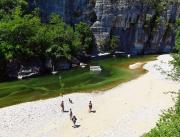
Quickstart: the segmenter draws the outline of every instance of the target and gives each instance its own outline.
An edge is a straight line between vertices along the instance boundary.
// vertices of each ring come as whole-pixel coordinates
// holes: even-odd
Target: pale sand
[[[136,69],[141,68],[144,63],[140,62],[137,62],[137,63],[130,65],[129,64],[129,69],[133,69],[132,70]]]
[[[176,96],[169,93],[165,94],[166,92],[173,91],[177,92],[180,88],[180,83],[172,81],[170,78],[166,79],[167,74],[171,74],[173,67],[167,63],[172,58],[168,55],[161,55],[157,61],[150,62],[144,66],[149,72],[146,74],[135,80],[125,83],[106,92],[101,93],[83,94],[80,93],[76,94],[72,94],[52,99],[26,103],[1,109],[0,110],[0,137],[138,137],[149,130],[154,127],[159,118],[159,114],[162,114],[162,110],[167,109],[175,104],[172,98]],[[59,104],[62,98],[65,102],[65,106],[68,110],[71,107],[74,113],[76,114],[80,127],[76,129],[72,128],[72,123],[69,119],[69,114],[60,112]],[[89,100],[92,100],[94,109],[96,110],[96,113],[88,114],[88,104]],[[69,96],[74,102],[73,106],[68,103]],[[160,74],[161,70],[162,71],[167,73]]]

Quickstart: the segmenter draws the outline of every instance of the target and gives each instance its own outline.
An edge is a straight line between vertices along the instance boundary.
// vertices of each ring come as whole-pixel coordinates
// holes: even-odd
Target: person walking
[[[64,112],[64,101],[62,101],[60,107],[61,105],[61,111]]]
[[[69,97],[69,103],[73,104],[73,102]]]
[[[89,113],[92,112],[92,102],[90,100],[89,105]]]
[[[77,119],[75,115],[72,117],[73,127],[76,127],[76,123]]]
[[[72,109],[70,107],[70,114],[69,112],[70,118],[70,120],[72,120],[73,112],[72,114]]]

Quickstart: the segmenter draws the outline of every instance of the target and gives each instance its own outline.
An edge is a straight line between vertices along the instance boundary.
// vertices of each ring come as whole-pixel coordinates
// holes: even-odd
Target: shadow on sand
[[[68,113],[70,111],[65,111],[67,110],[63,111],[63,113]]]
[[[79,128],[81,126],[79,125],[75,125],[71,127],[75,128]]]
[[[89,112],[91,113],[96,113],[96,110],[92,110],[92,111]]]

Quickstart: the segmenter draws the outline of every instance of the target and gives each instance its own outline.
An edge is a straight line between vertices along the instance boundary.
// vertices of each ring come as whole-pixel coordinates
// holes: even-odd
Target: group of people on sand
[[[73,127],[76,127],[76,123],[77,119],[75,115],[74,116],[72,111],[71,107],[69,111],[70,121],[71,119],[73,123]],[[60,104],[61,108],[61,111],[64,112],[65,112],[64,101],[61,101],[61,106]],[[89,113],[93,112],[92,111],[92,103],[93,102],[89,101]],[[69,103],[73,104],[73,102],[69,97]]]

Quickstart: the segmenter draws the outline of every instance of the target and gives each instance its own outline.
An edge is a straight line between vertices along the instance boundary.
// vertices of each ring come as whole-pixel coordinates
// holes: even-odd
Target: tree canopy
[[[41,18],[37,9],[31,10],[33,11],[28,10],[28,3],[24,0],[1,0],[0,3],[0,62],[1,66],[7,66],[3,63],[14,60],[23,61],[30,60],[34,58],[37,58],[41,60],[50,59],[54,61],[61,59],[71,60],[73,57],[77,57],[80,52],[82,56],[83,55],[89,53],[91,48],[93,44],[93,37],[90,28],[87,24],[83,23],[76,24],[75,26],[71,26],[65,23],[62,18],[58,15],[54,14],[50,15],[48,20],[45,23],[41,22]]]

